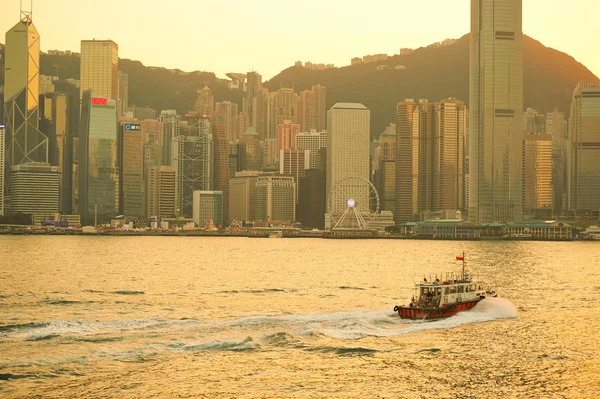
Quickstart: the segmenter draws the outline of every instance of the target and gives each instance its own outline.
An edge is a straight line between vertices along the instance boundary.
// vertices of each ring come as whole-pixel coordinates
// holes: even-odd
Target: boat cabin
[[[445,307],[451,304],[479,300],[481,296],[486,296],[486,290],[476,283],[469,279],[459,280],[449,280],[441,281],[437,279],[433,282],[429,282],[419,283],[415,285],[415,289],[416,293],[413,297],[410,306],[413,307]]]

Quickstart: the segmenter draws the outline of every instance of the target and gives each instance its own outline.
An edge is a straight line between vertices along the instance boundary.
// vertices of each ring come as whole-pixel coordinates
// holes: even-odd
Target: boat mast
[[[465,253],[463,250],[462,259],[462,279],[465,280],[465,268],[466,264],[465,257]]]

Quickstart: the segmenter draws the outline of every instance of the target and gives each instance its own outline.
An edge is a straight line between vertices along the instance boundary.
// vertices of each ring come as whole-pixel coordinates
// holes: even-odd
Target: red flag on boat
[[[464,256],[457,256],[456,259],[458,261],[464,261]]]

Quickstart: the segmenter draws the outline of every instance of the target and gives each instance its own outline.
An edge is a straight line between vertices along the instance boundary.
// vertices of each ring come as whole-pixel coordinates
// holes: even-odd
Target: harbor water
[[[186,237],[0,236],[0,398],[355,398],[600,398],[600,242],[457,241],[276,239]],[[494,288],[500,297],[483,299],[473,310],[438,322],[400,320],[392,307],[409,303],[414,283],[436,273],[461,270],[455,258],[465,251],[470,272]]]

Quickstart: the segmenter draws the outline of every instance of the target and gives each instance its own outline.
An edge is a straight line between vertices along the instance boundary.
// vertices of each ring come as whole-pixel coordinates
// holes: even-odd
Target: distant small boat
[[[430,282],[425,279],[423,283],[418,283],[414,286],[416,292],[408,306],[395,306],[393,311],[398,312],[401,319],[422,320],[442,319],[453,316],[462,311],[466,311],[472,309],[480,301],[488,296],[493,297],[497,296],[495,291],[483,288],[481,283],[476,283],[472,279],[465,271],[465,253],[461,256],[457,256],[457,260],[463,260],[463,266],[462,274],[456,278],[451,277],[443,281],[436,279]]]
[[[278,232],[274,232],[270,234],[269,233],[269,238],[283,238],[283,232],[281,231],[276,231]]]

